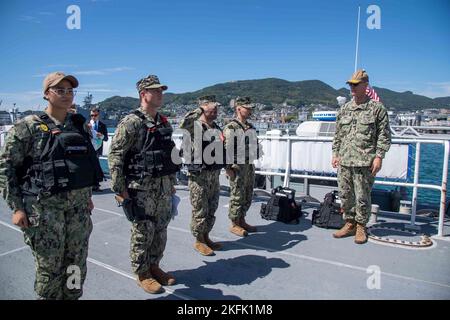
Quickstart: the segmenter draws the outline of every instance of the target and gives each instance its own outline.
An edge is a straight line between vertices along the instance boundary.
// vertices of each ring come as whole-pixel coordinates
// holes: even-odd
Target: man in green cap
[[[357,70],[347,82],[350,86],[353,99],[340,108],[337,116],[336,129],[332,149],[333,153],[332,166],[338,169],[338,179],[339,195],[341,199],[341,205],[346,223],[342,228],[333,234],[336,239],[355,235],[355,243],[360,244],[367,242],[366,225],[371,215],[371,191],[376,175],[382,167],[382,160],[390,147],[391,139],[388,114],[386,109],[382,103],[371,99],[365,94],[369,81],[369,77],[365,70]]]
[[[132,204],[128,219],[132,222],[130,251],[132,270],[137,276],[137,282],[147,293],[159,293],[163,291],[162,285],[173,285],[176,281],[172,275],[163,271],[159,266],[167,242],[167,228],[171,218],[171,201],[176,179],[175,175],[179,168],[172,160],[171,153],[175,145],[172,139],[172,129],[167,119],[158,112],[162,104],[163,92],[168,87],[161,84],[157,76],[150,75],[138,81],[136,85],[140,99],[140,107],[120,121],[112,141],[108,159],[111,178],[112,189],[117,195],[116,199],[122,201],[122,205],[126,208],[125,202]]]
[[[252,200],[255,175],[255,167],[253,163],[261,154],[261,148],[257,141],[256,130],[252,124],[247,121],[251,115],[254,107],[249,97],[237,97],[235,100],[236,117],[224,127],[224,135],[227,161],[226,172],[230,182],[230,193],[229,216],[231,223],[230,231],[234,234],[243,237],[247,236],[249,232],[256,232],[257,228],[246,223],[245,218],[247,212],[250,207]]]
[[[221,250],[222,244],[213,241],[208,237],[215,223],[215,213],[218,207],[220,187],[219,178],[221,169],[225,167],[224,154],[223,137],[221,129],[214,120],[216,119],[219,105],[214,95],[200,97],[198,100],[198,108],[186,114],[179,127],[188,131],[191,141],[192,147],[188,155],[186,155],[188,173],[190,196],[192,208],[191,231],[196,240],[194,247],[200,254],[207,256],[213,255],[215,250]]]

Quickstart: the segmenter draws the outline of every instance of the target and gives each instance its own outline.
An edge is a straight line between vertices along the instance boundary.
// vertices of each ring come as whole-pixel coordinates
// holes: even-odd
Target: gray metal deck
[[[364,245],[355,245],[352,238],[336,240],[331,236],[333,231],[311,227],[311,209],[304,210],[305,215],[297,226],[263,220],[259,214],[261,199],[256,198],[248,214],[248,221],[258,227],[259,232],[244,238],[239,238],[228,231],[229,223],[227,216],[228,194],[221,194],[216,223],[211,235],[213,239],[224,243],[224,249],[209,257],[202,256],[192,249],[194,240],[189,231],[190,207],[188,191],[181,189],[177,192],[182,200],[179,209],[179,214],[169,225],[167,246],[161,267],[175,275],[178,283],[159,295],[149,295],[137,286],[130,268],[129,256],[130,224],[116,205],[112,193],[106,191],[94,195],[95,208],[92,216],[94,227],[90,240],[88,274],[82,299],[259,299],[263,300],[284,299],[450,299],[450,240],[435,240],[435,245],[428,249],[407,249],[370,242]],[[34,263],[30,249],[24,244],[21,231],[11,224],[10,210],[0,200],[0,299],[33,299]],[[367,285],[368,278],[374,275],[366,270],[370,266],[378,266],[380,270],[380,289],[369,289]],[[387,222],[403,226],[404,221],[383,218]],[[436,229],[436,223],[423,226],[429,233]],[[107,188],[109,183],[105,182],[102,187]],[[446,221],[446,228],[450,226]]]

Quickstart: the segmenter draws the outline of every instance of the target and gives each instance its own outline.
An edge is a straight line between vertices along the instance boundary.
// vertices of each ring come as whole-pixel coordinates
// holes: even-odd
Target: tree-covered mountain
[[[130,97],[126,97],[114,96],[109,98],[108,98],[103,101],[99,103],[99,107],[103,110],[114,111],[119,111],[125,109],[134,109],[138,107],[139,105],[139,99]]]
[[[325,83],[319,80],[310,80],[293,82],[275,78],[269,78],[265,79],[236,81],[218,84],[197,91],[178,94],[168,93],[164,94],[164,104],[180,104],[184,105],[195,103],[197,98],[201,96],[214,94],[221,103],[225,105],[229,104],[230,100],[238,96],[250,96],[255,102],[265,104],[269,106],[273,105],[277,105],[285,103],[296,106],[306,106],[312,104],[322,104],[332,106],[337,106],[336,96],[343,96],[349,97],[349,90],[345,88],[337,90]],[[450,108],[450,97],[445,97],[432,99],[427,97],[415,94],[410,91],[402,92],[396,92],[385,88],[373,87],[389,109],[404,110],[418,110],[426,108]],[[129,97],[124,97],[114,96],[103,101],[99,104],[103,109],[114,110],[126,108],[135,108],[138,104],[138,99]]]

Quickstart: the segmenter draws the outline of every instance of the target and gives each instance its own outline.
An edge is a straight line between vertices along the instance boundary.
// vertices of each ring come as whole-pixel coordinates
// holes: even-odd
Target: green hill
[[[119,111],[125,109],[134,109],[138,107],[139,105],[139,99],[130,97],[126,97],[114,96],[109,98],[108,98],[103,101],[99,103],[99,107],[104,110],[113,111]]]
[[[292,82],[275,78],[269,78],[265,79],[236,81],[218,84],[195,91],[180,94],[168,93],[164,94],[164,104],[178,104],[185,105],[195,103],[197,98],[201,96],[215,94],[219,102],[225,105],[229,104],[230,100],[238,96],[250,96],[255,102],[269,105],[273,105],[285,103],[296,106],[302,106],[312,104],[321,104],[333,106],[337,105],[336,96],[343,96],[349,97],[349,90],[345,88],[337,90],[325,83],[319,80],[309,80]],[[426,108],[450,108],[450,97],[445,97],[432,99],[427,97],[415,94],[410,91],[402,92],[396,92],[385,88],[373,87],[389,109],[404,110],[418,110]],[[99,104],[103,109],[114,110],[135,108],[138,104],[138,99],[129,97],[124,97],[114,96],[103,101]]]
[[[290,82],[285,80],[272,78],[267,79],[253,80],[247,80],[223,83],[208,87],[192,92],[180,94],[172,94],[169,96],[165,96],[165,102],[170,103],[187,104],[195,102],[197,97],[204,95],[215,94],[218,100],[223,104],[228,104],[230,100],[238,96],[249,96],[256,102],[269,105],[287,103],[291,105],[301,105],[313,103],[335,104],[335,99],[338,95],[336,90],[330,86],[318,80],[311,80],[295,82]]]

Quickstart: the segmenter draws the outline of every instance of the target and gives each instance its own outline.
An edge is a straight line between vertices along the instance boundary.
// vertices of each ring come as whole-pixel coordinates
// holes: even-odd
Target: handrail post
[[[291,140],[288,136],[287,141],[287,153],[286,164],[285,175],[284,180],[283,187],[288,188],[289,188],[290,182],[291,161],[291,154],[292,156],[291,147],[292,147],[291,142]]]
[[[437,236],[439,237],[443,237],[444,221],[446,206],[447,181],[448,175],[448,167],[450,143],[447,139],[447,141],[444,141],[444,157],[442,177],[441,194],[440,204],[439,217],[438,233]]]
[[[308,196],[310,195],[309,192],[310,194],[309,190],[310,192],[309,187],[309,180],[308,178],[304,178],[304,187],[305,195]]]
[[[417,230],[421,229],[415,225],[416,214],[417,208],[417,199],[418,187],[417,187],[419,179],[420,154],[421,144],[420,142],[417,142],[416,145],[415,161],[414,172],[414,183],[412,199],[411,218],[410,225],[404,226],[408,229]]]

